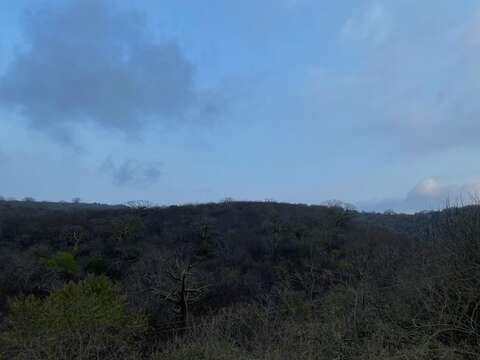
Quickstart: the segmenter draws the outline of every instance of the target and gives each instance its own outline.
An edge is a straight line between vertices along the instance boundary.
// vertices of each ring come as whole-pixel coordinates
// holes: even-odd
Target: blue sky
[[[21,198],[28,196],[48,200],[68,200],[77,196],[86,201],[117,203],[144,198],[162,204],[215,201],[228,197],[247,200],[271,199],[314,204],[333,198],[356,204],[360,209],[411,211],[441,207],[446,201],[476,194],[480,187],[479,144],[480,116],[480,5],[475,1],[392,0],[376,1],[250,0],[241,1],[145,0],[114,1],[104,0],[2,1],[0,8],[0,196]]]

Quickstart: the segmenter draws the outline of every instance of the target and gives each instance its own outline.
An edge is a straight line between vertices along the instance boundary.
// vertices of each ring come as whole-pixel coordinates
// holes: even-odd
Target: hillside
[[[477,298],[472,297],[479,285],[470,276],[480,270],[480,252],[477,247],[480,213],[477,207],[414,215],[389,215],[361,213],[336,207],[298,205],[269,202],[230,202],[158,208],[135,208],[100,205],[8,202],[0,203],[0,312],[5,332],[13,326],[6,299],[28,293],[42,300],[62,288],[66,282],[80,283],[92,275],[105,276],[119,284],[127,296],[129,307],[148,314],[148,331],[138,341],[145,356],[152,353],[177,359],[192,359],[198,357],[172,357],[179,345],[186,351],[208,351],[200,345],[206,342],[225,341],[232,354],[228,358],[259,358],[280,351],[279,358],[305,358],[297,354],[306,351],[318,352],[317,359],[350,358],[388,358],[402,354],[412,359],[439,353],[477,352]],[[209,359],[227,359],[222,355],[201,355]],[[470,333],[462,332],[466,315]],[[237,351],[248,357],[235,357]],[[185,295],[187,287],[194,295]]]

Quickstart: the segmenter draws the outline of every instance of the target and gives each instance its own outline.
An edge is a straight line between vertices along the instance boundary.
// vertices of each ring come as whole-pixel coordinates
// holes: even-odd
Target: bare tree
[[[130,201],[124,204],[128,207],[134,209],[145,209],[152,208],[156,206],[153,202],[146,200],[133,200],[135,201]]]
[[[179,327],[183,330],[189,326],[191,314],[190,309],[194,305],[203,297],[208,285],[199,286],[195,280],[193,271],[194,265],[190,260],[184,260],[177,255],[165,271],[165,275],[168,277],[172,284],[172,289],[169,291],[156,290],[156,293],[163,297],[163,299],[170,303],[175,307],[175,311],[179,319]]]

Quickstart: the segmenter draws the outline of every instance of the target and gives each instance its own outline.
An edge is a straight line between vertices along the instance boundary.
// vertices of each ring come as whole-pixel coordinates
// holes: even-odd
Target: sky
[[[116,204],[134,200],[147,200],[164,205],[218,201],[225,198],[316,204],[332,199],[348,202],[363,210],[412,212],[440,208],[449,202],[471,201],[480,189],[480,64],[480,5],[479,1],[418,0],[246,0],[240,1],[196,0],[0,0],[0,196],[57,201],[79,197],[84,201]]]

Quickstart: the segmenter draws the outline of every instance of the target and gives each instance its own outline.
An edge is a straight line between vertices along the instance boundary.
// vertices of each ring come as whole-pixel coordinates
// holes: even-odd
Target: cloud
[[[408,208],[414,210],[434,209],[444,207],[451,196],[456,196],[457,190],[460,190],[455,186],[447,185],[435,178],[428,178],[417,183],[413,189],[409,191],[404,200],[404,205]]]
[[[162,176],[161,168],[162,164],[159,162],[143,163],[136,159],[132,158],[127,159],[120,164],[116,163],[110,155],[100,167],[100,171],[111,176],[115,185],[122,187],[148,187],[154,184]]]
[[[341,30],[341,35],[345,40],[365,41],[369,42],[373,45],[380,45],[388,38],[391,28],[391,17],[383,5],[376,3],[369,7],[359,16],[354,16],[348,19]]]
[[[475,147],[479,145],[475,135],[480,131],[480,104],[476,99],[479,93],[480,81],[478,74],[480,30],[480,11],[471,11],[470,6],[453,10],[451,4],[443,0],[433,6],[431,1],[421,2],[411,0],[396,2],[387,0],[380,3],[371,3],[370,7],[349,19],[340,34],[346,48],[362,60],[347,84],[339,91],[348,102],[342,105],[363,120],[354,125],[370,137],[384,142],[386,138],[392,148],[403,150],[402,154],[421,154],[462,147]]]
[[[444,208],[449,205],[465,205],[478,202],[480,193],[480,180],[461,184],[449,184],[437,178],[428,178],[419,182],[406,194],[404,198],[396,199],[388,199],[377,201],[366,201],[358,203],[358,207],[367,211],[384,211],[389,209],[401,212],[413,212],[425,210],[436,210]]]
[[[127,133],[137,132],[145,123],[150,122],[166,125],[187,119],[189,111],[200,113],[205,109],[212,113],[211,109],[215,109],[215,98],[206,96],[195,87],[195,67],[185,56],[177,43],[170,41],[156,42],[144,16],[139,12],[115,10],[106,0],[72,1],[53,7],[45,7],[28,15],[24,23],[25,49],[17,52],[6,71],[0,78],[0,106],[19,111],[29,122],[32,127],[47,132],[62,142],[73,143],[72,126],[90,124]]]

